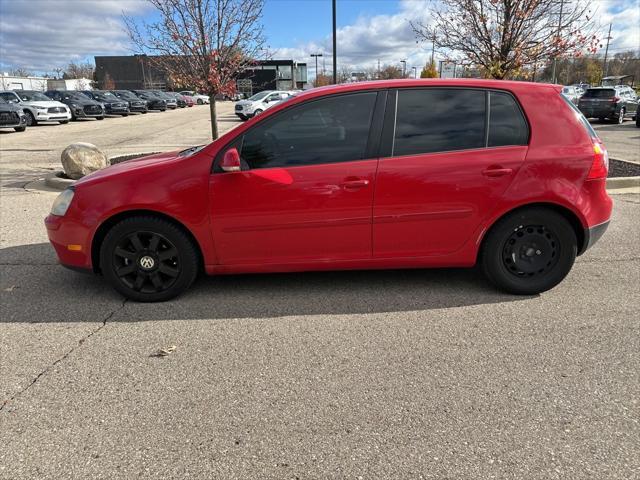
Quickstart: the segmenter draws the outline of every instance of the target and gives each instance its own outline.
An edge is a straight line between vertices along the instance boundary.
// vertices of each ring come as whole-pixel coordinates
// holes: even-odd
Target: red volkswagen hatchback
[[[164,301],[188,289],[201,269],[210,274],[322,270],[480,266],[490,280],[501,289],[518,294],[534,294],[554,287],[568,274],[576,258],[605,233],[613,205],[605,190],[608,162],[606,150],[580,112],[561,95],[559,86],[518,82],[475,80],[402,80],[330,86],[299,94],[233,130],[207,146],[126,161],[82,178],[59,196],[45,222],[50,239],[63,266],[100,272],[123,295],[139,301]]]

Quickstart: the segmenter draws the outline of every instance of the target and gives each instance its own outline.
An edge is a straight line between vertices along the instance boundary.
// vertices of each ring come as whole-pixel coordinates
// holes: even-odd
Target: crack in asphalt
[[[125,297],[122,301],[120,306],[108,313],[97,328],[91,331],[86,335],[79,339],[76,345],[59,358],[57,359],[42,371],[27,385],[9,398],[3,401],[3,402],[0,406],[0,411],[1,411],[14,400],[19,397],[35,384],[47,373],[57,365],[59,364],[72,354],[75,350],[81,346],[91,337],[103,329],[111,318],[117,313],[123,310],[128,300]]]

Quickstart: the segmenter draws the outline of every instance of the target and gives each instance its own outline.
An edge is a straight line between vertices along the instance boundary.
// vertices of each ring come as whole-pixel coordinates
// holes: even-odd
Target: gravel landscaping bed
[[[640,176],[640,165],[638,164],[612,159],[610,159],[609,170],[608,178],[625,177]]]

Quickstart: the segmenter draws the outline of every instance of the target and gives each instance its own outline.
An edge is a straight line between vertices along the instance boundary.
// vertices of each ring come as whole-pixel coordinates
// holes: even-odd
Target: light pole
[[[323,57],[323,54],[321,53],[315,53],[317,54],[312,54],[309,56],[314,57],[315,57],[315,71],[316,85],[317,87],[318,68],[318,57]]]
[[[336,42],[337,44],[336,25],[336,0],[332,0],[332,12],[333,34],[333,84],[337,84],[337,47]]]
[[[417,77],[417,68],[418,67],[414,66],[412,68],[414,75],[414,79],[418,78]]]
[[[402,74],[402,78],[405,78],[406,76],[406,60],[400,60],[400,64],[401,62],[403,65]]]

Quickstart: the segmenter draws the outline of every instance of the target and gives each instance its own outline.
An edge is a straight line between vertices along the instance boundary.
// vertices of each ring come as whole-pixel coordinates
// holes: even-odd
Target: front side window
[[[516,101],[510,94],[502,92],[490,91],[489,96],[490,111],[489,120],[488,147],[494,147],[514,145],[527,145],[528,141],[528,126]]]
[[[392,155],[398,156],[481,148],[485,147],[485,123],[486,117],[485,94],[483,90],[431,88],[417,90],[399,90],[397,99],[396,122]]]
[[[265,120],[246,133],[242,141],[241,158],[252,168],[289,167],[342,162],[360,160],[364,158],[377,93],[367,92],[329,97],[312,101],[279,113],[273,118]]]

